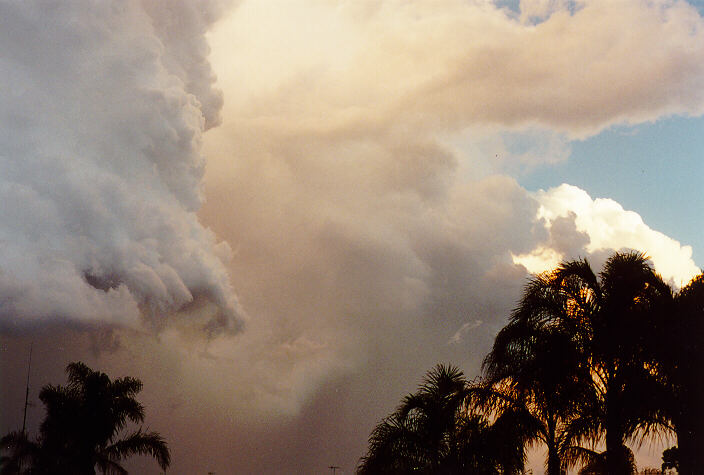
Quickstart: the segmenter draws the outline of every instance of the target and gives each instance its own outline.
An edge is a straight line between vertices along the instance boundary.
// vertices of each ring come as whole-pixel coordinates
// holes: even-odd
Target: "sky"
[[[439,362],[455,363],[472,379],[532,273],[548,269],[565,259],[587,257],[596,270],[616,250],[635,249],[648,253],[657,271],[677,289],[700,272],[704,251],[700,182],[704,172],[704,23],[702,3],[664,0],[583,0],[302,1],[129,0],[0,3],[0,345],[0,432],[21,428],[28,352],[33,343],[28,427],[35,432],[43,414],[37,395],[41,385],[63,383],[65,364],[78,359],[115,377],[130,375],[141,379],[148,426],[164,435],[172,450],[172,473],[328,473],[330,464],[352,474],[372,429]],[[659,466],[663,441],[637,451],[640,466]],[[159,473],[153,460],[135,458],[126,465],[138,473]],[[536,474],[542,470],[541,453],[530,454]]]

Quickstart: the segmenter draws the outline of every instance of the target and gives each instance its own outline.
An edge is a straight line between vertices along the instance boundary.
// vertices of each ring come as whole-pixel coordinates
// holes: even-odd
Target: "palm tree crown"
[[[161,468],[165,470],[170,465],[170,454],[166,443],[158,433],[144,431],[140,428],[121,438],[120,433],[129,421],[139,424],[144,421],[144,407],[134,398],[142,388],[142,383],[137,379],[129,377],[119,378],[113,381],[104,373],[92,370],[80,361],[67,365],[68,382],[66,386],[45,385],[38,396],[46,407],[46,416],[40,427],[40,434],[37,441],[32,441],[23,433],[10,433],[2,439],[3,446],[13,448],[13,454],[3,466],[6,473],[17,473],[20,466],[28,466],[31,473],[95,474],[96,466],[103,474],[127,474],[126,470],[119,464],[121,459],[136,454],[150,455],[156,459]]]
[[[564,262],[552,273],[537,277],[528,285],[518,309],[513,313],[509,324],[498,335],[492,352],[484,363],[490,379],[509,381],[509,386],[531,398],[533,411],[545,424],[544,439],[549,448],[558,441],[550,430],[560,424],[561,466],[584,458],[596,460],[598,454],[578,446],[579,442],[605,440],[606,450],[602,457],[609,473],[616,475],[630,471],[629,451],[625,446],[627,440],[655,429],[666,422],[661,408],[642,394],[659,394],[661,386],[652,349],[653,331],[665,310],[671,308],[672,294],[670,288],[654,271],[642,253],[615,253],[608,259],[598,278],[586,260]],[[559,470],[548,460],[549,474]]]
[[[425,380],[416,393],[406,396],[396,411],[379,423],[370,435],[368,452],[361,460],[358,469],[359,474],[405,474],[409,473],[432,474],[447,474],[472,473],[485,475],[521,473],[525,458],[525,441],[517,436],[518,419],[508,412],[492,422],[482,413],[473,387],[467,383],[462,372],[454,366],[438,365],[426,375]]]
[[[582,361],[567,314],[570,310],[569,301],[553,282],[551,274],[544,274],[534,278],[527,286],[518,307],[513,312],[509,323],[497,335],[492,350],[485,359],[483,365],[486,384],[495,388],[495,395],[492,399],[493,405],[501,410],[508,408],[519,410],[532,419],[532,424],[535,428],[534,438],[544,443],[548,449],[546,468],[547,475],[560,475],[564,465],[563,455],[567,447],[564,437],[567,426],[578,413],[580,405],[584,405],[590,380],[589,371]]]

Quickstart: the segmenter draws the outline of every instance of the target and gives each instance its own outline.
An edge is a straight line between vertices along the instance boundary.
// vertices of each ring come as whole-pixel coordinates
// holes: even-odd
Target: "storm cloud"
[[[637,214],[570,185],[538,192],[524,189],[517,179],[524,170],[568,160],[571,141],[587,138],[615,124],[636,124],[675,114],[700,115],[703,110],[704,20],[686,2],[521,2],[517,11],[487,1],[404,2],[316,1],[216,3],[183,1],[60,2],[48,8],[27,3],[1,4],[0,39],[8,53],[0,58],[0,140],[0,309],[3,380],[22,385],[25,360],[3,356],[23,354],[33,340],[38,361],[33,383],[60,382],[65,363],[79,358],[114,376],[129,374],[143,379],[148,422],[172,444],[175,473],[326,473],[334,463],[350,474],[372,428],[435,363],[452,361],[473,377],[533,269],[522,256],[544,265],[550,258],[601,257],[616,249],[636,247],[652,255],[657,269],[672,278],[696,271],[690,248],[648,227]],[[24,392],[3,384],[3,407],[21,407]],[[18,412],[4,413],[2,429],[17,426]],[[135,460],[139,473],[156,469],[146,461]],[[35,427],[42,411],[29,414]]]
[[[0,119],[2,123],[0,161],[0,324],[15,326],[55,319],[88,324],[100,322],[137,328],[142,320],[160,327],[164,318],[190,304],[202,309],[203,324],[234,331],[243,321],[224,266],[229,254],[227,243],[218,243],[213,233],[199,223],[195,213],[202,203],[202,179],[205,163],[201,148],[203,130],[217,123],[223,95],[213,87],[215,78],[207,60],[208,49],[204,34],[218,10],[208,3],[172,2],[167,10],[153,2],[3,2],[0,8],[0,40],[5,46],[0,65]]]

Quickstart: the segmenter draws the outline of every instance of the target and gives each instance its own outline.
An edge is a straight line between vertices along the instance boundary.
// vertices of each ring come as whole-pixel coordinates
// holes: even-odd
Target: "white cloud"
[[[567,219],[574,222],[574,231],[568,234],[572,243],[571,249],[555,249],[553,244],[541,244],[529,253],[514,256],[514,262],[522,264],[531,272],[540,272],[554,267],[556,263],[565,258],[574,258],[587,253],[593,254],[626,248],[644,252],[651,258],[656,269],[664,278],[679,287],[685,284],[700,271],[692,259],[692,248],[677,241],[649,227],[636,212],[627,210],[614,200],[602,198],[592,199],[587,192],[571,185],[563,184],[558,187],[537,192],[535,196],[540,204],[537,219],[544,220],[551,233],[551,240],[555,240],[557,235],[554,228],[556,221],[563,222]],[[586,243],[576,239],[577,233],[581,233],[589,238]]]
[[[704,97],[699,86],[704,76],[704,21],[687,2],[588,0],[571,9],[567,2],[524,1],[525,12],[547,17],[537,24],[523,23],[490,3],[447,0],[440,2],[404,2],[391,0],[364,9],[355,2],[246,2],[213,33],[214,57],[224,76],[237,81],[227,87],[231,119],[241,127],[280,132],[326,134],[416,128],[446,132],[471,125],[510,128],[543,127],[575,137],[586,137],[614,124],[647,122],[669,114],[700,114],[704,109]]]

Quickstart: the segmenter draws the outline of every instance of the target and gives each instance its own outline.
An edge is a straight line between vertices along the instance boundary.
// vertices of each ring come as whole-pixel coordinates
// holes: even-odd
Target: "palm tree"
[[[664,311],[672,307],[672,290],[654,270],[642,253],[630,252],[611,255],[597,279],[586,260],[567,262],[555,271],[554,280],[568,295],[571,308],[570,317],[573,321],[580,353],[592,376],[592,397],[589,404],[570,425],[567,438],[572,441],[595,440],[603,436],[606,448],[604,460],[607,474],[630,473],[631,465],[627,440],[643,437],[668,423],[657,398],[648,396],[662,393],[653,344],[653,331]]]
[[[533,428],[533,438],[545,444],[548,450],[546,464],[546,475],[560,475],[565,464],[562,455],[566,448],[565,430],[589,394],[591,380],[589,372],[582,362],[574,332],[567,315],[570,310],[566,296],[555,284],[548,273],[535,277],[526,287],[519,305],[513,312],[509,323],[497,335],[492,350],[485,359],[483,364],[485,383],[494,388],[493,406],[500,410],[508,408],[521,411],[533,421],[526,426]]]
[[[664,314],[656,335],[660,374],[664,381],[664,403],[668,417],[677,436],[678,450],[669,452],[671,458],[675,453],[679,473],[688,475],[699,473],[704,465],[704,409],[704,381],[702,377],[704,370],[704,274],[700,274],[675,295],[675,306],[673,314]]]
[[[526,448],[535,436],[536,426],[522,407],[510,407],[498,412],[485,405],[481,393],[487,388],[478,385],[469,388],[469,397],[457,423],[458,457],[458,469],[455,473],[470,473],[480,475],[517,474],[523,473],[526,456]]]
[[[144,432],[141,427],[120,439],[120,433],[129,421],[141,424],[144,420],[144,407],[134,398],[143,386],[138,379],[127,377],[119,378],[113,381],[105,374],[91,369],[81,362],[74,362],[67,365],[68,382],[66,386],[44,386],[40,392],[39,397],[46,407],[46,416],[40,427],[40,434],[37,441],[30,441],[23,433],[11,433],[3,438],[4,447],[8,444],[13,451],[5,466],[19,466],[20,462],[29,463],[32,473],[56,473],[59,466],[64,473],[94,475],[96,466],[103,474],[127,474],[126,470],[119,464],[122,459],[137,454],[149,455],[155,458],[162,469],[166,470],[170,462],[170,454],[166,443],[157,432]]]
[[[461,371],[453,366],[438,365],[426,375],[424,382],[416,393],[406,396],[397,410],[378,424],[370,436],[368,453],[359,461],[358,474],[375,474],[379,473],[400,474],[413,473],[436,474],[475,473],[479,474],[518,473],[522,470],[525,457],[523,440],[516,439],[514,432],[517,425],[515,416],[508,412],[491,423],[481,412]]]
[[[439,365],[426,375],[425,382],[416,393],[406,396],[398,411],[400,419],[407,422],[421,442],[417,446],[421,463],[429,468],[431,472],[436,472],[442,464],[448,464],[451,459],[456,459],[456,452],[457,442],[455,436],[455,428],[458,413],[464,402],[466,381],[462,372],[454,366],[447,366]]]
[[[373,474],[386,473],[390,475],[399,475],[409,473],[424,466],[420,455],[422,451],[421,446],[421,441],[409,423],[401,418],[398,410],[381,421],[374,429],[369,438],[369,448],[367,454],[361,458],[357,473],[362,474]]]
[[[457,415],[464,401],[466,382],[463,374],[457,367],[438,365],[426,375],[424,382],[416,393],[406,396],[395,412],[381,422],[373,431],[369,440],[370,445],[368,454],[363,457],[359,469],[359,473],[405,473],[411,470],[435,474],[441,466],[448,464],[450,458],[456,458],[454,451],[456,444],[454,438]]]
[[[485,370],[493,381],[507,381],[508,388],[528,399],[528,408],[543,424],[540,438],[548,445],[548,473],[559,473],[558,465],[569,466],[579,461],[596,460],[597,454],[578,445],[585,442],[605,441],[606,450],[602,455],[607,473],[614,475],[631,473],[626,441],[662,427],[667,421],[658,400],[643,395],[662,394],[653,347],[653,329],[672,301],[672,291],[654,271],[642,253],[630,252],[610,256],[598,278],[586,260],[566,261],[550,274],[537,277],[528,285],[518,309],[513,313],[509,324],[498,336],[491,354],[485,363]]]

